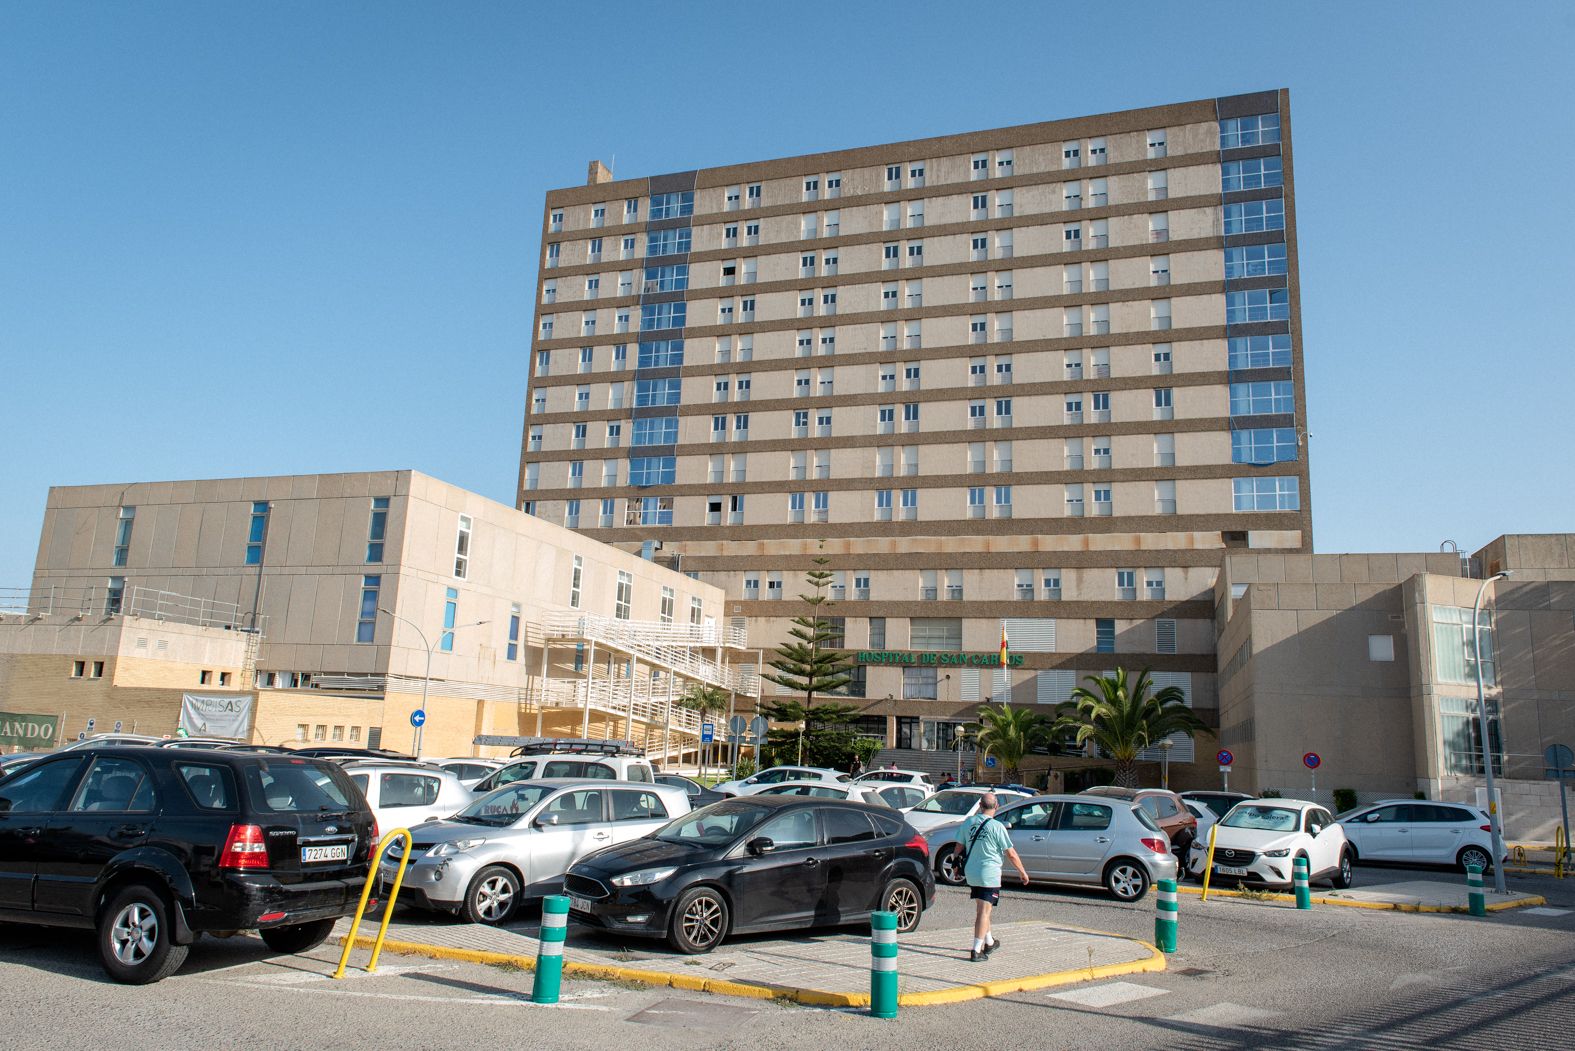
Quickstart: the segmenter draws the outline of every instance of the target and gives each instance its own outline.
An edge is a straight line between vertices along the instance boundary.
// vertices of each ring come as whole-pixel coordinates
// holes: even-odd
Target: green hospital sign
[[[998,667],[1000,663],[999,652],[981,653],[879,651],[860,651],[855,654],[855,663],[866,665],[950,666],[959,665]],[[1019,667],[1025,662],[1021,654],[1008,654],[1009,667]]]
[[[48,748],[53,746],[58,730],[59,716],[0,712],[0,745],[15,745],[36,748]]]

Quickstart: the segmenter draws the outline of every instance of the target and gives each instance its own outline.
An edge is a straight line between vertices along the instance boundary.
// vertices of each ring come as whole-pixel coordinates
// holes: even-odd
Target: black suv
[[[276,952],[305,952],[326,940],[336,919],[354,913],[378,836],[374,817],[351,780],[333,762],[289,756],[158,747],[104,746],[67,751],[44,757],[0,780],[0,920],[95,929],[102,965],[116,981],[134,984],[157,982],[179,968],[198,933],[259,929],[263,941]]]

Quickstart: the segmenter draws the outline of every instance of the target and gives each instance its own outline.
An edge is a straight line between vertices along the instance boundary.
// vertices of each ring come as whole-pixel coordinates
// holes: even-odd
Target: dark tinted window
[[[882,836],[894,836],[903,832],[905,824],[900,817],[880,814],[870,815]]]
[[[243,774],[253,806],[278,813],[341,811],[351,808],[352,786],[342,785],[334,778],[335,771],[311,761],[296,759],[265,760],[261,765],[246,767]]]
[[[380,792],[379,805],[384,807],[429,806],[436,802],[441,782],[437,777],[407,773],[385,773],[380,776]]]
[[[1058,827],[1063,830],[1096,831],[1108,829],[1111,822],[1113,810],[1109,806],[1091,803],[1076,802],[1063,805],[1061,817]]]
[[[1359,819],[1361,823],[1403,823],[1411,820],[1411,807],[1404,805],[1396,805],[1380,807],[1363,816]]]
[[[130,759],[106,757],[95,760],[77,792],[71,810],[77,812],[147,812],[154,809],[154,795],[151,781],[144,767]]]
[[[616,779],[616,772],[610,767],[603,764],[572,760],[560,760],[546,762],[541,776],[545,778]]]
[[[826,809],[822,812],[826,831],[826,842],[830,845],[868,841],[876,838],[876,832],[868,817],[863,812],[839,809]]]
[[[816,845],[818,839],[814,811],[806,807],[779,815],[762,825],[754,835],[771,839],[777,851],[811,847]]]
[[[1150,799],[1157,807],[1157,817],[1176,817],[1180,812],[1173,799],[1167,796],[1153,796],[1144,802],[1147,803]]]
[[[1426,808],[1431,814],[1429,820],[1448,823],[1485,823],[1482,819],[1474,815],[1469,811],[1460,808],[1434,805]]]
[[[20,773],[0,788],[0,812],[19,813],[35,813],[52,811],[60,808],[65,793],[82,762],[80,757],[68,760],[52,762]]]
[[[174,765],[178,776],[195,804],[201,809],[214,810],[234,810],[236,799],[235,783],[231,770],[223,766],[181,762]]]
[[[658,775],[656,779],[658,783],[669,786],[682,788],[690,795],[698,795],[702,790],[702,786],[686,778],[675,775]]]
[[[502,768],[493,778],[489,779],[488,787],[495,788],[510,784],[517,781],[533,778],[537,764],[534,762],[524,762]]]
[[[489,773],[491,768],[479,765],[459,763],[461,764],[451,764],[445,767],[447,771],[452,773],[461,780],[479,779]]]
[[[613,791],[611,795],[613,821],[665,820],[668,816],[666,809],[657,795],[651,792],[627,791]]]

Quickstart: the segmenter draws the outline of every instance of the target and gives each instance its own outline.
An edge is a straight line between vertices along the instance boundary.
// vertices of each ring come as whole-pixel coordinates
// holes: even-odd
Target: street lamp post
[[[405,623],[417,632],[426,650],[426,660],[421,707],[424,713],[427,708],[433,647],[420,627],[415,622],[384,607],[378,606],[378,611]],[[423,740],[424,720],[423,725],[415,727],[412,751],[419,757]],[[488,621],[479,621],[462,627],[480,626],[489,622]],[[456,628],[447,630],[459,630],[457,625]]]
[[[1162,752],[1162,787],[1168,790],[1168,771],[1169,755],[1171,750],[1174,746],[1174,741],[1167,737],[1161,741],[1158,745]]]
[[[1479,587],[1473,606],[1474,651],[1477,693],[1477,710],[1484,768],[1490,828],[1495,892],[1501,895],[1507,893],[1503,870],[1503,856],[1502,819],[1496,802],[1492,747],[1486,706],[1482,665],[1483,661],[1480,620],[1480,610],[1485,591],[1490,583],[1511,576],[1511,571],[1505,570],[1486,578]]]

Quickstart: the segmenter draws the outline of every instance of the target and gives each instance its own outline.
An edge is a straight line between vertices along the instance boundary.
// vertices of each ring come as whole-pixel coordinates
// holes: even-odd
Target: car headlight
[[[1281,849],[1264,851],[1262,856],[1270,858],[1283,858],[1288,856],[1290,852],[1289,848],[1283,848]]]
[[[677,867],[663,867],[635,871],[611,878],[610,882],[616,886],[622,887],[645,886],[658,883],[670,877],[677,871]]]
[[[485,837],[475,837],[438,843],[427,851],[426,856],[435,858],[449,856],[465,852],[480,846],[486,842]]]

